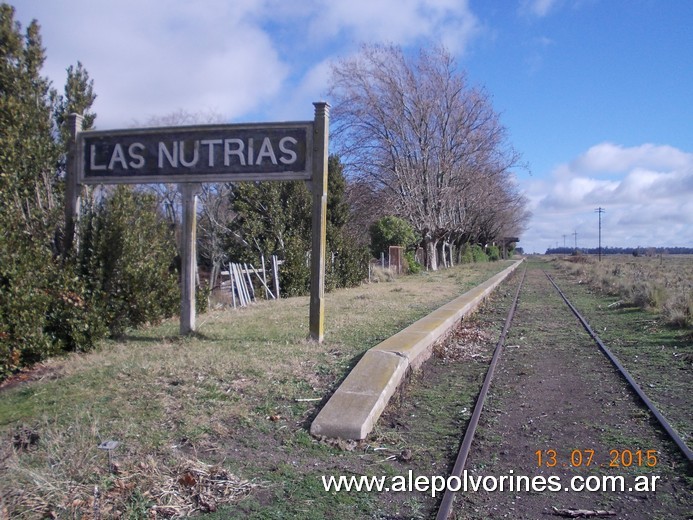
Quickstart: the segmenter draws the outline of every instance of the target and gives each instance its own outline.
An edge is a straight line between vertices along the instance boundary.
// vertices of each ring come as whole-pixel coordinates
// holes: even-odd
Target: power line
[[[602,252],[601,241],[601,214],[605,212],[605,208],[599,207],[594,211],[598,213],[599,219],[599,261],[601,261]]]

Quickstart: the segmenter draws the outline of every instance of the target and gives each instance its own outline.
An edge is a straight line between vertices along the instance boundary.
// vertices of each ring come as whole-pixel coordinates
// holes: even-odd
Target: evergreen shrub
[[[495,245],[492,245],[487,248],[487,252],[488,260],[491,261],[496,261],[500,260],[500,251],[499,247]]]

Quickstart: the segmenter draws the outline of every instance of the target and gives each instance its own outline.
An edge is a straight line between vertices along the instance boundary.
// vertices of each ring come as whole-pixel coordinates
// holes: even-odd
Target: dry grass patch
[[[215,310],[199,317],[198,335],[179,339],[176,319],[146,330],[136,331],[118,341],[107,341],[95,352],[49,361],[46,371],[53,375],[3,390],[0,405],[0,509],[13,518],[36,518],[43,514],[63,518],[94,518],[96,503],[103,518],[145,518],[157,511],[158,517],[208,510],[243,496],[254,484],[274,479],[274,486],[297,485],[277,478],[272,469],[297,458],[318,456],[306,430],[320,403],[345,376],[365,350],[506,267],[507,262],[498,262],[412,276],[330,293],[326,300],[326,340],[322,345],[308,341],[308,297],[259,303],[243,310]],[[13,443],[16,432],[33,431],[39,438],[25,446]],[[97,447],[109,439],[120,443],[112,453],[115,465],[109,465],[107,454]],[[291,517],[291,497],[273,506]],[[241,491],[221,490],[229,482]],[[306,493],[319,493],[310,484]],[[321,491],[314,500],[325,500]]]
[[[635,257],[623,255],[603,256],[601,263],[594,257],[581,256],[565,258],[559,265],[575,276],[582,277],[586,283],[606,294],[622,298],[622,305],[631,305],[660,314],[668,324],[683,328],[693,326],[693,255],[664,255],[656,257]]]
[[[183,453],[173,453],[164,458],[150,454],[139,460],[131,456],[115,454],[112,459],[104,453],[95,453],[92,447],[98,436],[92,424],[78,425],[61,433],[49,424],[44,426],[41,443],[48,448],[42,451],[38,446],[30,450],[2,450],[3,464],[6,473],[15,479],[14,486],[2,496],[8,516],[31,518],[185,518],[194,513],[215,511],[220,507],[240,500],[260,484],[240,478],[218,465],[210,465]]]

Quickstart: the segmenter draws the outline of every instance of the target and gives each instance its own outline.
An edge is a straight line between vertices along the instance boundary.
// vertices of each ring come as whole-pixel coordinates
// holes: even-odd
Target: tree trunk
[[[441,241],[443,242],[440,242],[439,251],[439,256],[438,258],[440,265],[441,263],[444,268],[448,268],[448,265],[446,253],[445,241]]]
[[[424,239],[425,244],[426,258],[426,266],[428,270],[434,271],[438,270],[437,257],[437,244],[438,240],[430,239]]]

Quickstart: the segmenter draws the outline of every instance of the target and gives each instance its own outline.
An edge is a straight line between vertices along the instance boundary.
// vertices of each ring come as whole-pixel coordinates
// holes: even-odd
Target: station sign
[[[329,104],[321,101],[313,103],[315,110],[313,121],[222,125],[210,125],[94,131],[82,131],[83,115],[73,113],[67,116],[71,139],[66,167],[65,190],[65,230],[63,238],[64,250],[69,253],[75,246],[75,226],[80,214],[81,186],[91,184],[179,184],[182,201],[181,286],[181,335],[195,332],[197,255],[196,244],[197,191],[200,183],[217,182],[301,180],[309,182],[312,195],[312,219],[309,327],[311,339],[322,343],[324,334],[324,301],[329,135]]]
[[[84,131],[77,134],[78,182],[84,184],[223,182],[273,180],[310,180],[312,175],[313,122],[226,125],[206,125],[186,127],[152,128],[108,131]]]

